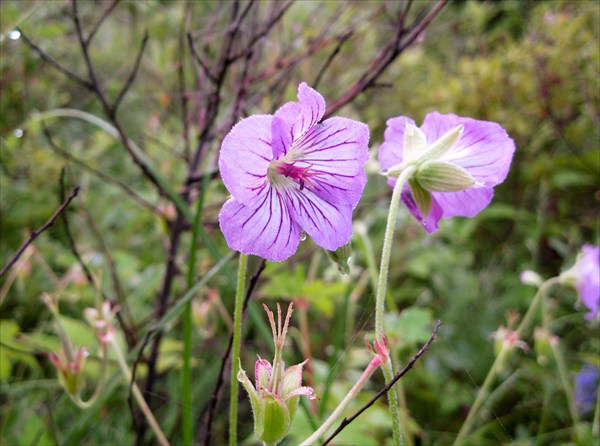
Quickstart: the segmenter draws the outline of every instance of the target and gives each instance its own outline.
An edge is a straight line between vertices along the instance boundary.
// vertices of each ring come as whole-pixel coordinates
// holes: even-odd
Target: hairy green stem
[[[387,286],[387,281],[393,240],[393,236],[400,200],[402,190],[405,184],[415,171],[416,167],[412,166],[403,171],[398,178],[394,187],[390,205],[384,238],[376,297],[376,315],[375,328],[376,340],[383,345],[386,344],[385,339],[386,337],[384,324],[385,308],[385,301]],[[398,403],[397,387],[393,386],[388,393],[389,408],[392,419],[393,427],[393,436],[394,444],[403,445],[402,434],[400,409]],[[390,382],[394,376],[391,358],[382,365],[386,384]]]
[[[491,390],[491,387],[498,371],[514,350],[514,346],[504,343],[492,365],[464,422],[453,444],[456,445],[464,444],[464,440],[472,428],[476,416],[486,400]],[[538,306],[547,294],[549,288],[558,282],[558,277],[550,278],[540,286],[525,315],[521,321],[516,331],[516,337],[521,339],[523,334],[528,327]]]
[[[230,404],[230,411],[229,442],[230,446],[235,446],[237,441],[237,424],[238,402],[238,385],[237,376],[239,369],[240,358],[239,357],[241,344],[242,330],[242,312],[248,256],[244,254],[240,254],[239,261],[237,285],[234,312],[234,317],[233,340],[231,362],[231,381]]]
[[[384,238],[379,276],[377,287],[376,300],[376,317],[375,326],[376,338],[379,342],[383,342],[385,335],[384,321],[385,309],[385,299],[387,288],[387,281],[393,240],[393,236],[400,200],[401,193],[405,183],[415,172],[416,168],[411,166],[403,171],[397,180],[393,190]]]

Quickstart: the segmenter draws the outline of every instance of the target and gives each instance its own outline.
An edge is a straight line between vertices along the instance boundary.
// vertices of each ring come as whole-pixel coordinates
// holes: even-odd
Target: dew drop
[[[13,131],[13,135],[18,138],[20,138],[22,137],[24,133],[22,129],[21,129],[18,128]]]
[[[303,230],[302,234],[301,232],[300,241],[305,241],[307,237],[306,233]]]
[[[89,357],[90,354],[89,353],[87,350],[84,350],[82,354],[83,357],[85,358]]]
[[[12,40],[18,40],[21,36],[21,35],[20,31],[16,30],[11,30],[8,34],[8,38]]]

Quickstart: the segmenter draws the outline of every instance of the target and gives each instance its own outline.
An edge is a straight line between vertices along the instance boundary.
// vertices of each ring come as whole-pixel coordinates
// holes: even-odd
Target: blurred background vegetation
[[[494,358],[492,333],[506,323],[507,312],[524,314],[536,290],[519,282],[519,272],[529,268],[548,278],[571,265],[582,243],[599,244],[600,162],[600,5],[594,1],[508,1],[457,1],[447,4],[421,37],[392,63],[374,85],[336,113],[366,122],[372,128],[368,186],[355,212],[356,224],[350,275],[342,276],[310,239],[288,263],[268,264],[252,299],[270,304],[290,299],[298,303],[287,362],[293,364],[307,357],[303,336],[309,336],[312,367],[308,380],[321,398],[315,407],[305,404],[286,443],[293,444],[304,438],[316,419],[331,412],[369,360],[362,338],[372,338],[374,297],[368,267],[372,252],[378,260],[391,192],[377,170],[376,154],[388,118],[407,114],[419,124],[428,112],[436,110],[501,123],[518,146],[507,181],[496,188],[494,202],[476,218],[445,220],[437,233],[428,236],[404,209],[399,218],[390,273],[389,317],[398,363],[405,363],[428,337],[437,318],[444,323],[435,344],[403,380],[411,430],[417,444],[451,444]],[[0,221],[2,266],[33,230],[42,225],[61,203],[59,179],[64,168],[67,186],[80,185],[81,192],[67,212],[73,236],[85,262],[109,294],[120,287],[120,295],[113,296],[140,340],[150,328],[163,275],[174,206],[143,177],[119,142],[100,128],[75,119],[40,119],[40,113],[59,108],[83,110],[104,119],[101,107],[92,95],[49,65],[10,31],[19,27],[31,40],[77,74],[86,71],[69,16],[70,2],[5,1],[1,3]],[[82,321],[82,310],[97,303],[99,292],[87,280],[72,252],[64,226],[58,223],[40,236],[0,284],[0,443],[5,444],[133,444],[135,440],[126,384],[113,377],[98,404],[80,413],[61,390],[46,353],[60,349],[49,312],[39,299],[42,292],[59,293],[65,323],[74,340],[92,351],[85,370],[90,390],[98,376],[93,330]],[[223,2],[215,17],[216,3],[148,0],[121,2],[98,30],[91,53],[106,94],[116,96],[133,63],[145,31],[150,37],[138,74],[119,111],[122,125],[171,184],[181,185],[186,173],[186,142],[182,135],[181,94],[189,100],[190,141],[195,139],[203,91],[195,83],[197,72],[188,58],[182,71],[187,91],[181,92],[179,69],[184,33],[200,37],[209,30],[218,39],[233,3]],[[470,440],[473,445],[587,443],[591,438],[575,438],[567,402],[555,363],[532,350],[516,353],[505,368]],[[319,80],[318,89],[328,102],[338,97],[365,67],[392,30],[387,18],[403,2],[297,1],[267,38],[254,69],[266,73],[283,50],[292,55],[316,39],[323,28],[354,30]],[[193,412],[199,426],[214,387],[219,363],[228,338],[234,287],[221,275],[198,293],[195,314]],[[574,290],[557,289],[552,295],[553,333],[559,337],[571,377],[586,363],[597,361],[600,348],[598,321],[585,321]],[[180,419],[181,323],[172,322],[161,345],[157,383],[148,399],[165,433],[177,443]],[[272,87],[269,94],[249,86],[247,109],[236,117],[271,112],[285,101],[294,100],[298,82],[314,83],[334,47],[328,46],[285,68],[285,83]],[[337,444],[388,444],[392,439],[385,403],[378,403],[337,437]],[[217,224],[217,214],[228,193],[214,174],[204,193],[203,224],[221,254],[228,251]],[[258,353],[269,358],[272,346],[254,317],[247,320],[242,365],[249,371]],[[80,2],[81,21],[89,26],[109,2]],[[227,408],[223,401],[215,418],[215,444],[226,440]],[[250,409],[244,396],[239,433],[253,443]],[[220,141],[217,133],[200,168],[212,176]],[[196,276],[201,277],[215,262],[200,241]],[[356,409],[384,384],[378,374],[352,407]],[[417,1],[409,13],[415,17],[433,3]],[[187,290],[184,280],[174,282],[173,297]],[[189,252],[190,236],[183,234],[182,263]],[[581,422],[590,426],[592,415],[581,413]],[[258,2],[259,16],[272,4]],[[222,93],[225,104],[230,93],[226,84]],[[529,332],[525,339],[533,348],[533,338]]]

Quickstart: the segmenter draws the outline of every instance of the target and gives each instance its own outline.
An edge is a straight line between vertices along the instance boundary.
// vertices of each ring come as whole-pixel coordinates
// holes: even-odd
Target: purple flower
[[[427,115],[421,127],[417,127],[412,119],[402,116],[388,120],[383,143],[378,154],[382,167],[388,171],[388,184],[393,187],[399,174],[407,168],[415,169],[401,195],[403,201],[411,212],[429,233],[437,231],[439,219],[457,216],[473,217],[491,202],[494,187],[506,178],[515,148],[514,143],[502,127],[495,123],[457,116],[453,114],[444,115],[434,112]]]
[[[273,115],[254,115],[244,119],[234,126],[222,143],[219,162],[221,176],[232,197],[224,205],[219,216],[220,226],[230,248],[246,254],[254,254],[276,262],[286,259],[296,252],[303,230],[312,237],[317,244],[328,250],[334,250],[347,243],[352,233],[352,211],[360,199],[366,180],[364,165],[368,158],[369,130],[367,124],[341,117],[334,117],[319,123],[325,112],[325,102],[322,96],[303,82],[298,89],[298,101],[285,104]]]
[[[580,372],[575,377],[575,382],[574,399],[575,405],[580,415],[584,416],[592,412],[596,399],[596,393],[598,390],[599,370],[596,366],[589,364],[584,364]]]
[[[560,274],[560,279],[563,284],[574,286],[576,289],[582,302],[590,311],[585,317],[587,319],[592,319],[598,314],[600,305],[600,247],[589,245],[584,245],[580,253],[574,266]]]

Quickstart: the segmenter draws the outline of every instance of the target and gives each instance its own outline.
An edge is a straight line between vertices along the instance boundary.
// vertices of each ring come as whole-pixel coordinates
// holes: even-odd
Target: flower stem
[[[384,324],[385,306],[385,301],[387,286],[387,281],[393,240],[393,236],[400,200],[402,190],[405,184],[415,171],[416,167],[412,166],[404,170],[398,178],[394,187],[390,205],[384,238],[376,297],[376,315],[375,326],[376,342],[385,343],[386,336]],[[394,386],[388,393],[389,407],[393,425],[393,434],[394,444],[402,444],[401,416],[399,407],[397,390]],[[390,382],[393,377],[393,365],[390,357],[383,365],[383,370],[386,384]]]
[[[411,166],[403,171],[397,180],[393,190],[384,238],[379,276],[377,287],[376,300],[376,319],[375,324],[376,340],[382,343],[385,336],[384,320],[385,308],[385,299],[387,287],[387,282],[394,230],[396,220],[399,206],[401,193],[404,185],[417,168]]]
[[[240,254],[239,260],[237,285],[234,310],[234,323],[231,368],[230,415],[229,442],[230,446],[235,446],[237,442],[237,423],[238,401],[238,387],[237,374],[239,370],[239,357],[241,344],[242,330],[242,312],[248,256],[244,254]]]
[[[507,344],[503,344],[491,367],[465,420],[453,444],[458,445],[463,444],[464,438],[470,431],[475,420],[475,416],[486,401],[497,373],[501,366],[508,358],[513,349]],[[548,280],[541,285],[533,299],[525,315],[521,321],[516,331],[517,338],[521,338],[528,326],[539,304],[547,294],[549,287],[557,283],[559,278],[555,277]]]
[[[191,445],[193,441],[192,404],[192,393],[191,384],[192,378],[191,361],[193,337],[193,324],[192,303],[191,298],[185,305],[183,319],[183,356],[182,379],[182,439],[184,445]],[[193,229],[191,241],[186,282],[188,289],[193,287],[196,263],[196,246],[201,222],[201,218],[205,192],[208,185],[207,178],[210,176],[205,176],[200,192],[197,203],[196,212],[194,216]]]
[[[376,355],[371,361],[361,376],[337,407],[319,428],[309,437],[300,444],[303,445],[309,445],[317,443],[320,437],[322,437],[331,426],[337,420],[348,405],[352,400],[360,391],[372,374],[382,362],[380,357]]]
[[[133,394],[153,431],[154,431],[158,441],[161,446],[170,446],[170,444],[153,415],[142,394],[139,388],[135,382],[132,382],[132,376],[122,352],[114,337],[109,341],[114,350],[120,367],[128,382],[130,382]]]

